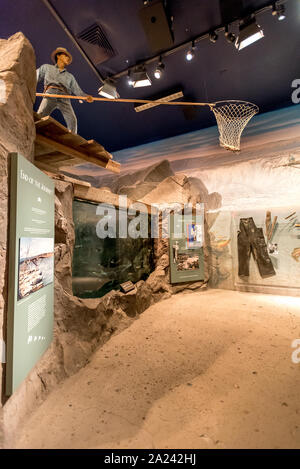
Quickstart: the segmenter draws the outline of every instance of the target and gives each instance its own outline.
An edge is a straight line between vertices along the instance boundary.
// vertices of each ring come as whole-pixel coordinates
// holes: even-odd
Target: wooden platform
[[[58,172],[62,167],[78,165],[85,163],[90,163],[116,173],[120,173],[120,164],[114,161],[112,155],[104,149],[105,148],[94,140],[86,140],[80,136],[72,133],[64,126],[50,116],[40,118],[38,114],[34,113],[35,124],[36,128],[35,155],[35,162],[36,166],[43,170]]]

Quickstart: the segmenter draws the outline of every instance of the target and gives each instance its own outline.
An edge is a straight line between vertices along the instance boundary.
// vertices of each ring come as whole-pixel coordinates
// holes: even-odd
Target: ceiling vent
[[[87,54],[92,62],[96,65],[98,65],[117,55],[115,51],[108,40],[103,30],[99,24],[95,23],[87,28],[77,35],[77,39],[80,44]]]

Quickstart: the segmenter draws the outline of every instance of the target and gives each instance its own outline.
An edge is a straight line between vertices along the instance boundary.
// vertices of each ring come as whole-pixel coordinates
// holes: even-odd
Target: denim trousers
[[[240,228],[237,239],[238,243],[238,275],[241,277],[249,277],[249,267],[251,252],[257,264],[261,278],[265,278],[276,275],[272,262],[269,256],[262,228],[257,228],[252,217],[248,218],[240,218]]]
[[[69,99],[59,98],[43,98],[41,103],[37,112],[42,117],[50,115],[55,109],[59,109],[63,116],[69,130],[77,135],[77,119]],[[46,94],[63,94],[56,90],[51,89]],[[52,93],[49,92],[52,91]]]

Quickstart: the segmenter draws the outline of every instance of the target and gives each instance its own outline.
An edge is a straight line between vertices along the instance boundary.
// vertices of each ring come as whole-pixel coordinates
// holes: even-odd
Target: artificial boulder
[[[55,275],[57,279],[66,291],[70,294],[72,293],[72,259],[75,237],[73,218],[72,210],[73,192],[73,188],[72,184],[63,181],[55,180]]]
[[[35,53],[30,43],[22,33],[18,32],[6,40],[0,38],[0,143],[7,151],[14,152],[19,152],[25,157],[32,160],[35,135],[35,129],[33,117],[33,105],[35,101],[36,85],[36,70]]]

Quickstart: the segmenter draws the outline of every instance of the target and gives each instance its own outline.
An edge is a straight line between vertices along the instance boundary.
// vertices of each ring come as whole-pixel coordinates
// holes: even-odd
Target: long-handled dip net
[[[216,119],[220,135],[219,137],[220,145],[229,150],[236,151],[240,151],[240,141],[241,135],[245,127],[252,117],[259,112],[258,106],[249,102],[234,100],[228,101],[220,101],[211,106],[211,110],[214,114]]]
[[[249,102],[236,100],[226,100],[213,103],[189,102],[184,102],[180,101],[172,102],[164,100],[127,99],[119,98],[114,99],[99,97],[94,97],[93,101],[118,102],[133,103],[158,105],[189,106],[209,106],[211,110],[214,114],[218,125],[220,145],[225,148],[232,151],[240,151],[240,141],[241,135],[245,127],[252,117],[259,112],[258,106]],[[39,96],[49,98],[62,98],[82,100],[87,100],[86,96],[79,96],[55,94],[36,93],[36,96]]]

